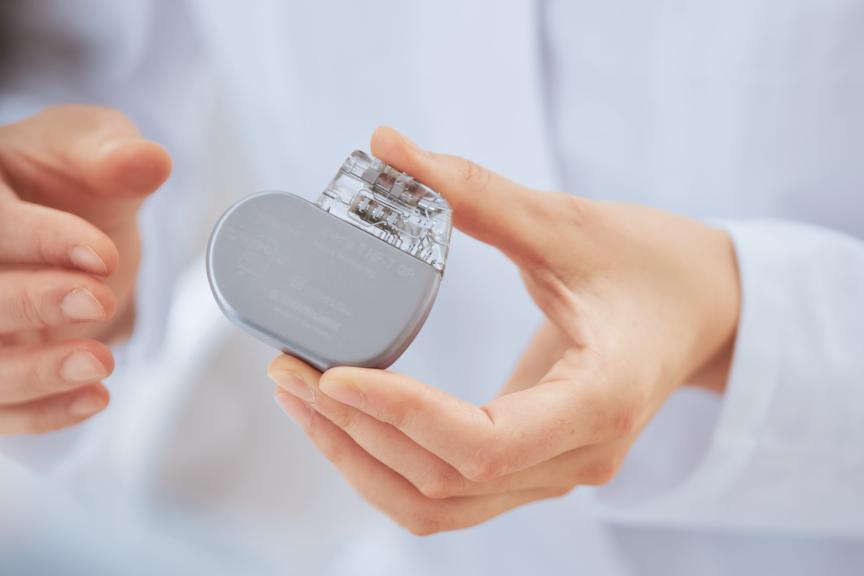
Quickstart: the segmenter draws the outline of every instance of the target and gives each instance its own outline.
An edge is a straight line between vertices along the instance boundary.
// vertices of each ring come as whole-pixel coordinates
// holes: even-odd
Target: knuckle
[[[336,466],[339,467],[344,460],[343,451],[333,443],[318,443],[319,448],[325,457]]]
[[[390,410],[380,415],[384,421],[398,429],[403,430],[410,427],[412,415],[416,408],[417,403],[413,397],[407,397],[397,402],[394,402]]]
[[[5,366],[6,377],[2,384],[3,392],[2,397],[4,402],[21,403],[28,401],[51,392],[48,385],[51,380],[46,374],[42,364],[30,361],[25,356],[17,359],[5,358],[1,361],[11,361],[12,366]]]
[[[482,446],[465,465],[461,471],[464,477],[473,482],[481,483],[490,481],[502,475],[504,468],[504,461],[499,452]]]
[[[598,441],[606,441],[626,437],[631,435],[638,430],[644,411],[644,405],[642,401],[631,399],[624,399],[604,397],[602,391],[596,399],[595,405],[602,407],[597,413],[593,433],[593,438]]]
[[[340,468],[345,464],[349,457],[349,450],[341,443],[333,440],[324,428],[319,420],[317,413],[313,410],[310,416],[309,425],[306,431],[307,434],[325,458],[338,468]]]
[[[607,484],[613,480],[620,469],[621,463],[621,456],[613,455],[600,460],[587,467],[583,474],[585,484],[599,486]]]
[[[33,361],[24,370],[25,385],[32,391],[38,394],[51,392],[52,384],[62,379],[59,366],[53,366],[49,363]]]
[[[624,436],[630,434],[635,430],[636,426],[638,410],[635,406],[630,405],[626,405],[619,408],[613,417],[611,422],[612,432],[618,436]]]
[[[423,511],[409,515],[399,524],[415,536],[429,536],[446,530],[441,520],[427,511]]]
[[[630,436],[639,431],[645,422],[646,415],[651,413],[652,405],[648,386],[638,382],[629,392],[625,398],[619,401],[613,409],[611,417],[612,432],[619,437]]]
[[[432,499],[445,499],[459,494],[464,491],[465,481],[464,477],[457,471],[450,467],[445,465],[425,475],[424,479],[419,484],[418,489],[423,496]]]
[[[47,405],[39,405],[33,406],[28,419],[28,432],[38,434],[45,433],[62,427],[63,423],[58,416],[57,412],[51,409],[52,403]]]
[[[555,211],[555,218],[562,218],[568,222],[572,227],[580,227],[593,220],[593,206],[592,202],[584,198],[561,192],[553,193],[553,201],[542,204]]]
[[[56,231],[54,237],[47,237],[45,234],[37,235],[35,239],[35,251],[38,257],[41,262],[51,262],[55,261],[56,251],[55,247],[56,237]]]
[[[356,428],[356,419],[354,411],[349,408],[343,408],[339,407],[329,411],[326,415],[331,422],[340,428],[349,433]]]
[[[484,167],[468,159],[458,157],[457,160],[462,179],[473,188],[485,189],[489,184],[491,180],[491,173]]]
[[[11,315],[19,320],[24,325],[35,328],[42,328],[48,326],[47,319],[43,313],[41,304],[36,297],[26,290],[21,289],[15,296],[10,311]]]

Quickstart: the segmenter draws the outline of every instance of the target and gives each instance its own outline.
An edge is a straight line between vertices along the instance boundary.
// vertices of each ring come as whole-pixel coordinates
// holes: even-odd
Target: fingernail
[[[68,407],[68,413],[72,416],[78,418],[86,417],[94,414],[102,410],[106,404],[105,398],[100,395],[93,393],[85,393],[74,398]]]
[[[62,312],[65,317],[71,320],[91,321],[105,319],[105,310],[101,304],[89,290],[81,288],[72,291],[66,295],[62,302],[61,307]]]
[[[64,360],[61,370],[61,375],[63,379],[71,382],[84,382],[101,380],[107,376],[107,371],[102,363],[91,353],[84,351],[76,351],[71,354]]]
[[[273,398],[283,411],[296,422],[305,430],[309,427],[311,421],[312,411],[310,407],[304,402],[292,394],[285,392],[277,391]]]
[[[314,395],[311,389],[298,375],[287,372],[277,372],[273,378],[277,385],[281,388],[306,402],[314,402]]]
[[[103,275],[107,274],[108,270],[107,266],[102,259],[90,246],[84,245],[78,245],[71,249],[69,256],[73,265],[85,271],[97,274]]]
[[[334,380],[322,378],[319,384],[319,390],[331,398],[349,406],[363,410],[366,403],[366,398],[362,391],[351,383],[339,380]]]

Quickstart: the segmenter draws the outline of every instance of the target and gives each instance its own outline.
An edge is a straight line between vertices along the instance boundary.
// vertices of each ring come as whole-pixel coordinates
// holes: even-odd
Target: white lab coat
[[[345,2],[311,6],[276,2],[87,2],[72,6],[47,0],[14,9],[16,40],[6,63],[0,115],[12,119],[49,102],[84,100],[120,107],[175,153],[176,176],[148,206],[138,329],[112,382],[112,410],[78,430],[2,445],[16,486],[39,481],[33,492],[77,501],[63,518],[74,525],[80,504],[90,528],[145,567],[208,565],[208,571],[343,574],[419,574],[586,570],[606,574],[756,571],[860,573],[864,474],[864,302],[864,213],[862,9],[848,0],[646,4],[630,0],[591,2]],[[211,302],[198,255],[214,219],[231,199],[260,188],[282,188],[314,198],[348,151],[362,146],[378,123],[395,124],[428,147],[463,154],[526,184],[600,197],[638,201],[720,221],[736,240],[742,277],[743,307],[731,381],[723,399],[689,389],[676,394],[645,433],[611,486],[519,510],[473,530],[417,541],[365,507],[273,404],[263,370],[273,353],[227,324]],[[395,367],[479,403],[503,381],[540,319],[511,265],[498,253],[457,233],[439,300],[419,338]],[[50,509],[21,506],[30,526],[10,539],[62,534]],[[89,560],[84,544],[62,548]],[[54,50],[46,38],[59,38],[66,50]],[[165,555],[165,538],[182,542]],[[805,221],[815,227],[764,219]]]

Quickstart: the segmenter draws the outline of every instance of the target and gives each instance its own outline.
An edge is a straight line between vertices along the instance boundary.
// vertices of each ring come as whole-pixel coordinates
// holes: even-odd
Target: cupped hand
[[[681,385],[691,384],[723,392],[738,321],[739,291],[734,249],[727,234],[696,221],[642,206],[601,202],[525,188],[464,159],[424,151],[391,129],[383,128],[372,137],[373,154],[443,194],[454,209],[454,225],[479,240],[497,247],[518,266],[531,296],[547,318],[498,396],[484,406],[475,406],[407,376],[380,370],[338,367],[321,374],[294,357],[280,356],[271,365],[269,374],[277,383],[277,400],[364,498],[414,533],[426,534],[470,526],[529,502],[565,494],[575,486],[605,484],[616,474],[630,446],[668,397]]]
[[[63,106],[50,109],[18,123],[0,127],[0,435],[43,432],[75,424],[102,410],[108,403],[108,390],[99,382],[113,371],[113,356],[106,344],[122,338],[131,330],[134,317],[133,293],[140,259],[140,247],[137,212],[145,197],[162,184],[170,172],[170,159],[162,147],[141,137],[134,125],[118,111],[86,106]]]

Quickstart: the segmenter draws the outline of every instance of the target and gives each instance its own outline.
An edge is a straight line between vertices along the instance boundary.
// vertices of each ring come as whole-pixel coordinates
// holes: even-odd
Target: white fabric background
[[[203,561],[209,571],[344,574],[454,574],[588,571],[601,574],[738,573],[857,573],[863,569],[860,483],[863,368],[860,363],[862,266],[864,90],[864,9],[852,0],[680,2],[398,2],[254,3],[84,0],[73,4],[44,0],[5,5],[0,118],[10,121],[50,103],[84,101],[120,107],[175,154],[176,173],[143,214],[147,242],[141,284],[141,322],[112,383],[112,410],[77,431],[3,442],[10,493],[30,492],[7,539],[6,556],[31,566],[94,558],[177,571]],[[426,146],[466,155],[524,183],[587,195],[648,203],[700,217],[726,219],[745,263],[745,315],[729,403],[691,390],[676,395],[637,446],[618,479],[595,496],[585,489],[564,500],[528,507],[472,530],[420,540],[404,534],[361,502],[273,405],[263,370],[272,353],[228,325],[211,302],[198,256],[212,222],[230,201],[257,188],[283,188],[314,198],[348,151],[365,145],[374,126],[394,124]],[[503,381],[539,319],[507,260],[457,233],[438,303],[420,337],[396,367],[473,401],[483,401]],[[804,228],[736,222],[742,218],[791,218],[858,235],[858,241]],[[778,408],[747,420],[729,406],[750,406],[760,397]],[[723,431],[745,434],[746,450],[723,451]],[[811,447],[800,451],[797,423],[808,416]],[[89,526],[71,547],[69,525]],[[109,542],[117,557],[106,557],[94,543]],[[774,342],[778,347],[765,359],[758,351]],[[816,448],[840,441],[834,453]],[[784,318],[782,345],[775,325]],[[847,426],[835,426],[839,409]],[[809,372],[795,363],[806,356]]]

